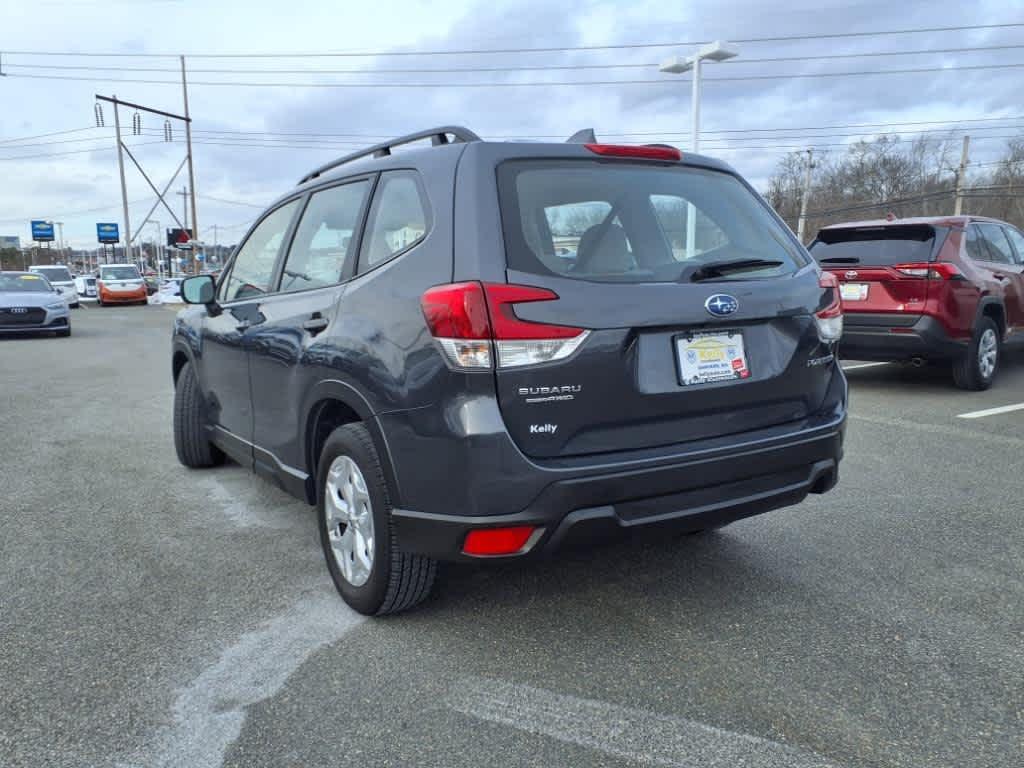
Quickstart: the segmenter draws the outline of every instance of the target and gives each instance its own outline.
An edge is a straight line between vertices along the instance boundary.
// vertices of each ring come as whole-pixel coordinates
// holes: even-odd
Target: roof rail
[[[371,155],[375,158],[389,156],[393,148],[416,141],[429,138],[433,146],[455,143],[481,141],[480,137],[468,129],[460,126],[442,126],[402,136],[367,148],[345,156],[319,167],[302,178],[298,184],[302,184],[315,178],[327,171],[348,163]],[[449,134],[454,138],[454,143],[448,139]]]

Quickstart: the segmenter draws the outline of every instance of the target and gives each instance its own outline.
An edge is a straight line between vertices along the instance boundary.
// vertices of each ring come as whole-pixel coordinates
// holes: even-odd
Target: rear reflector
[[[510,368],[563,359],[572,354],[588,336],[589,332],[580,328],[521,320],[514,312],[514,304],[558,300],[557,294],[547,289],[527,286],[492,283],[466,282],[433,287],[424,293],[421,304],[428,327],[449,361],[456,367],[466,369],[490,369],[494,361],[492,350],[496,350],[497,368]]]
[[[467,534],[463,548],[463,554],[477,556],[492,556],[516,554],[522,551],[536,529],[532,526],[516,526],[512,527],[472,530]]]
[[[832,343],[837,341],[841,338],[843,329],[843,314],[840,293],[840,286],[839,281],[835,274],[826,271],[821,273],[819,284],[821,288],[830,290],[823,300],[827,304],[816,313],[814,317],[820,341],[824,343]]]
[[[905,276],[933,280],[950,280],[962,278],[962,274],[955,264],[946,262],[922,263],[900,264],[894,265],[893,269]]]
[[[671,147],[665,147],[600,144],[584,144],[586,148],[593,153],[610,157],[636,158],[679,162],[682,158],[681,150]]]

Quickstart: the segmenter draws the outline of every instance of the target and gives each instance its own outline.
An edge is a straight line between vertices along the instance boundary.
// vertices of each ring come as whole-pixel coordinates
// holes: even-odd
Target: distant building
[[[13,248],[20,249],[20,236],[0,236],[0,248]]]

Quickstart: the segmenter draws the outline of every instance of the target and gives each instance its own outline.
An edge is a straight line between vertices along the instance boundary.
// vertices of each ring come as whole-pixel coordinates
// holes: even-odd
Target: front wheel
[[[962,389],[976,391],[987,390],[992,384],[999,365],[1001,353],[999,331],[997,326],[991,318],[983,317],[976,328],[966,351],[953,365],[953,374],[955,385]]]
[[[205,433],[205,418],[199,384],[192,362],[187,362],[181,369],[176,383],[173,416],[173,429],[176,452],[180,463],[187,467],[194,468],[209,467],[223,463],[225,457],[222,451],[208,440]]]
[[[429,595],[436,573],[436,562],[428,558],[399,551],[392,528],[390,496],[380,460],[369,432],[364,425],[356,423],[337,428],[327,437],[318,466],[318,518],[320,537],[329,572],[339,593],[348,605],[363,615],[383,615],[411,608]]]

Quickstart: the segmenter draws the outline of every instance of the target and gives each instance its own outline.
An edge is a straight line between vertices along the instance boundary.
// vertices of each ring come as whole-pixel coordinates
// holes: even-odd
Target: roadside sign
[[[120,241],[119,232],[119,228],[117,223],[96,223],[97,233],[97,239],[99,243],[106,244],[118,243]]]
[[[32,239],[37,242],[51,242],[55,240],[54,229],[53,223],[41,220],[32,220],[31,225]]]
[[[167,230],[167,246],[174,247],[181,249],[190,249],[192,246],[192,229],[173,228]]]

